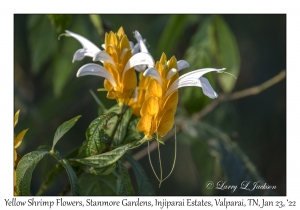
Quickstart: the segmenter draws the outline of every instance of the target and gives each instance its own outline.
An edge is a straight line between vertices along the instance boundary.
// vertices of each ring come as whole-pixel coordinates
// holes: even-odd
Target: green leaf
[[[72,160],[85,165],[94,167],[95,168],[99,168],[108,166],[114,163],[120,159],[125,153],[128,150],[138,146],[142,144],[145,141],[142,139],[138,141],[137,141],[118,147],[113,150],[98,155],[90,156],[85,158],[79,159],[70,159]]]
[[[135,141],[136,141],[143,138],[143,133],[137,131],[136,127],[139,120],[139,118],[137,118],[129,122],[127,129],[126,135],[123,141],[124,144],[129,143]]]
[[[79,178],[79,183],[82,190],[82,195],[85,196],[111,196],[116,195],[116,190],[117,192],[116,185],[116,179],[115,175],[111,173],[111,174],[104,176],[97,176],[93,174],[87,173],[83,173]]]
[[[71,18],[72,16],[68,14],[50,14],[48,15],[47,15],[50,20],[51,24],[56,28],[57,32],[61,32],[65,30],[69,25],[71,21]]]
[[[141,196],[148,195],[155,195],[155,193],[149,180],[147,176],[147,175],[142,167],[139,163],[139,162],[132,158],[131,155],[130,155],[126,153],[126,158],[130,163],[134,171],[138,186],[139,195],[143,195]]]
[[[234,35],[232,33],[221,16],[213,15],[208,17],[203,21],[201,22],[196,32],[192,38],[192,40],[185,54],[184,58],[189,62],[190,66],[189,70],[182,71],[185,73],[192,70],[211,67],[216,68],[226,68],[226,72],[230,73],[238,77],[240,62],[238,49]],[[213,100],[203,94],[202,89],[197,87],[186,87],[181,90],[183,92],[181,99],[185,107],[189,113],[198,112]],[[209,73],[204,75],[209,81],[214,88],[216,87],[215,83],[217,78],[220,85],[224,92],[230,92],[234,87],[236,80],[233,76],[226,74]]]
[[[104,114],[107,110],[103,103],[101,101],[97,96],[91,89],[90,92],[93,97],[97,103],[98,105],[98,114],[99,116]]]
[[[129,123],[129,121],[132,115],[132,109],[129,107],[121,117],[121,121],[118,127],[113,140],[113,145],[120,145],[123,141],[125,137],[127,131],[127,127]]]
[[[63,171],[63,166],[59,163],[55,165],[47,175],[44,181],[41,185],[36,195],[37,196],[39,196],[43,194],[53,183],[56,179]]]
[[[123,163],[120,161],[118,161],[117,164],[116,172],[117,176],[117,195],[126,196],[130,195],[134,195],[134,192],[129,175],[127,170]]]
[[[90,14],[89,16],[91,21],[97,30],[97,31],[100,36],[103,36],[104,35],[104,31],[102,25],[102,21],[100,15],[94,14]]]
[[[239,147],[236,143],[231,140],[229,136],[215,128],[207,124],[199,122],[185,120],[185,124],[188,129],[184,130],[185,134],[193,137],[199,141],[203,141],[209,149],[211,154],[214,154],[215,157],[218,157],[220,165],[226,177],[226,183],[229,185],[235,185],[239,186],[246,180],[251,182],[255,182],[259,181],[262,186],[265,182],[259,174],[256,168],[243,151]],[[248,191],[243,189],[238,188],[233,192],[227,192],[231,195],[275,195],[274,191],[270,189]],[[193,151],[198,153],[200,151]],[[201,168],[198,170],[202,170]]]
[[[28,18],[28,25],[29,37],[29,44],[31,55],[31,66],[33,73],[37,73],[45,68],[41,67],[46,64],[48,61],[53,60],[53,54],[57,51],[58,47],[57,35],[55,29],[51,25],[49,20],[46,15],[30,15]]]
[[[77,121],[81,116],[80,114],[79,116],[77,116],[73,118],[72,119],[65,122],[61,125],[58,128],[55,133],[53,141],[53,145],[52,148],[54,148],[56,144],[62,136],[74,126]]]
[[[226,68],[226,72],[229,72],[237,77],[239,75],[240,67],[240,60],[238,48],[235,38],[232,32],[226,23],[221,16],[218,15],[214,17],[215,36],[215,40],[217,48],[216,50],[218,66],[220,67],[222,66]],[[237,80],[232,76],[223,74],[217,77],[220,85],[225,93],[230,93],[234,87]]]
[[[197,140],[199,141],[194,141],[190,147],[191,153],[194,163],[197,167],[197,170],[200,177],[200,185],[202,193],[205,195],[211,196],[214,195],[214,189],[207,189],[206,184],[208,181],[212,181],[215,183],[220,180],[222,179],[221,174],[222,170],[219,164],[220,157],[219,159],[218,153],[212,153],[206,144],[202,141]],[[213,140],[210,141],[213,142]]]
[[[214,62],[212,53],[212,49],[216,47],[214,45],[213,32],[213,28],[211,22],[211,16],[210,16],[201,22],[199,27],[196,32],[193,36],[190,44],[184,56],[185,60],[187,60],[190,65],[189,69],[182,70],[183,74],[194,70],[203,68],[214,67]],[[204,95],[202,89],[197,87],[186,87],[179,90],[182,92],[180,100],[181,99],[186,109],[190,113],[194,113],[199,111],[205,107],[213,99],[211,99]],[[209,73],[204,75],[206,79],[207,77],[213,88],[215,85],[215,73]]]
[[[106,144],[110,143],[110,138],[107,134],[106,132],[108,123],[111,119],[112,118],[118,114],[114,112],[111,112],[104,115],[98,117],[94,120],[91,123],[88,128],[86,132],[87,146],[86,154],[87,156],[91,156],[97,154],[101,152],[106,148]]]
[[[32,176],[32,173],[38,163],[44,156],[44,155],[49,154],[49,150],[40,150],[38,151],[34,151],[29,153],[22,157],[17,166],[16,173],[16,186],[18,195],[30,195],[30,188]]]
[[[65,169],[67,172],[69,179],[71,187],[72,194],[73,196],[77,196],[81,194],[80,189],[80,188],[77,177],[72,167],[69,163],[68,160],[64,159],[63,159],[59,161]]]
[[[157,51],[158,56],[160,56],[162,52],[166,53],[166,55],[174,54],[174,50],[177,45],[178,41],[184,34],[188,19],[188,15],[185,15],[181,14],[179,15],[171,15],[167,25],[165,27],[158,44]]]
[[[47,173],[46,177],[40,187],[36,195],[37,196],[42,195],[54,182],[58,176],[62,173],[64,168],[63,167],[60,163],[58,163]],[[80,155],[79,152],[82,147],[81,144],[80,146],[76,148],[67,155],[66,158],[70,158],[76,156],[76,155]],[[49,150],[47,151],[51,150],[51,147],[44,147],[44,149]],[[42,148],[40,147],[39,149],[42,149],[43,147]]]
[[[88,173],[91,173],[97,175],[107,175],[111,173],[115,168],[116,167],[116,163],[114,163],[105,167],[89,167],[88,165],[86,170],[84,170]]]

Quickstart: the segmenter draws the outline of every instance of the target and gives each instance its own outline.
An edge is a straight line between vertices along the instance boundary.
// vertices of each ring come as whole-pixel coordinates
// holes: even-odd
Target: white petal
[[[184,60],[179,60],[177,63],[178,71],[179,71],[186,68],[190,67],[188,62]]]
[[[131,47],[132,51],[132,55],[133,55],[137,54],[140,50],[139,43],[138,43],[134,45],[132,49]]]
[[[135,37],[137,40],[139,44],[140,48],[140,52],[143,52],[148,53],[148,50],[142,37],[138,31],[135,31]]]
[[[123,77],[126,72],[129,69],[139,65],[143,65],[154,66],[154,60],[150,54],[141,52],[132,56],[127,63],[124,68],[123,73]]]
[[[77,77],[79,77],[89,75],[99,76],[103,77],[109,81],[114,87],[116,87],[116,83],[114,79],[110,73],[102,66],[97,64],[90,63],[83,66],[79,69],[77,73]]]
[[[203,77],[200,77],[200,80],[202,88],[203,93],[210,98],[214,99],[218,97],[217,93],[215,92],[207,79]]]
[[[82,60],[86,55],[86,53],[84,49],[80,49],[78,50],[74,53],[72,62],[74,63],[75,60]]]
[[[93,58],[93,61],[97,61],[106,62],[110,63],[116,67],[116,65],[114,61],[113,60],[110,55],[103,51],[99,51]]]
[[[169,88],[166,93],[165,97],[166,97],[173,92],[179,88],[189,86],[193,86],[202,87],[202,85],[200,79],[203,75],[209,72],[216,71],[220,71],[225,70],[225,68],[221,69],[209,68],[203,68],[205,69],[201,69],[189,72],[179,77]],[[211,86],[210,85],[204,90],[203,90],[205,95],[206,95],[205,93],[211,93],[211,91],[209,91]],[[204,85],[207,85],[206,81],[205,83],[204,81]],[[210,97],[209,95],[206,96]],[[212,93],[211,97],[213,95]]]
[[[82,60],[84,56],[87,56],[92,57],[101,50],[95,45],[87,39],[80,35],[74,33],[67,30],[66,29],[66,33],[73,37],[74,38],[82,44],[83,49],[77,50],[74,55],[73,58],[73,62],[76,60]]]
[[[169,71],[166,78],[168,80],[174,75],[178,72],[175,68],[173,68],[170,70]]]
[[[161,86],[162,86],[162,80],[160,75],[157,69],[153,67],[149,67],[143,74],[145,76],[149,76],[153,78],[158,81]]]
[[[215,71],[219,72],[220,71],[225,70],[225,68],[220,69],[210,68],[204,68],[202,69],[191,71],[181,76],[176,80],[179,80],[185,78],[185,79],[192,78],[198,78],[198,79],[205,74],[209,72]]]
[[[70,35],[74,38],[78,40],[80,42],[84,49],[86,49],[91,52],[97,52],[101,50],[95,45],[87,39],[86,38],[82,36],[67,30],[66,29],[66,33]]]
[[[147,65],[137,65],[139,66],[135,66],[134,69],[139,72],[144,71],[145,71],[145,70],[147,67]]]

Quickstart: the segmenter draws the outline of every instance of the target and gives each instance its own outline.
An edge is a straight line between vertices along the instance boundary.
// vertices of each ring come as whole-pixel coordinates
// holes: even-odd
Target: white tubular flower
[[[125,75],[126,71],[133,67],[135,67],[141,65],[146,65],[150,67],[154,66],[155,63],[153,57],[148,53],[141,52],[132,56],[126,64],[123,71],[123,75]]]
[[[220,69],[210,68],[203,68],[205,69],[201,69],[189,72],[181,76],[176,80],[173,83],[168,89],[165,95],[165,97],[167,97],[173,92],[182,87],[193,86],[201,87],[203,91],[204,94],[210,98],[214,99],[218,97],[217,93],[215,92],[209,82],[206,78],[202,77],[205,74],[213,71],[217,71],[217,72],[225,70],[225,68]]]
[[[79,69],[76,75],[78,77],[89,75],[98,76],[103,77],[109,81],[113,87],[116,87],[117,85],[113,77],[108,70],[103,67],[103,66],[96,64],[91,63],[83,66]]]
[[[66,33],[73,37],[74,38],[81,43],[81,44],[83,48],[76,51],[73,57],[73,62],[76,60],[82,60],[85,56],[94,57],[97,53],[101,51],[99,48],[87,39],[82,36],[67,30],[66,29]]]
[[[134,46],[132,42],[131,44],[132,54],[134,55],[140,52],[146,53],[149,54],[149,52],[145,44],[145,41],[147,41],[143,39],[141,35],[138,31],[135,31],[134,33],[135,39],[136,37],[137,42]],[[136,71],[140,72],[145,70],[147,67],[147,65],[145,64],[143,65],[138,65],[134,67]]]

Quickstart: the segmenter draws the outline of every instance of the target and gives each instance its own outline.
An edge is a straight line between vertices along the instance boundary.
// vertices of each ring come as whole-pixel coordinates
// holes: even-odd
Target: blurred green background
[[[76,73],[80,66],[92,62],[91,58],[86,58],[72,64],[73,53],[82,47],[75,39],[63,36],[57,39],[66,29],[82,35],[98,46],[104,42],[104,32],[117,31],[122,25],[130,41],[135,41],[132,32],[137,29],[146,40],[150,52],[157,61],[164,51],[169,58],[174,54],[178,60],[183,59],[188,60],[191,66],[187,71],[206,67],[227,68],[227,71],[237,76],[237,80],[228,75],[211,73],[207,76],[217,93],[230,93],[261,84],[286,68],[286,15],[139,15],[14,15],[14,111],[21,110],[15,134],[28,127],[29,129],[18,151],[22,156],[44,144],[51,145],[56,128],[62,123],[78,115],[83,116],[56,147],[63,157],[85,140],[85,131],[92,120],[98,116],[98,107],[90,92],[92,89],[107,107],[114,105],[115,101],[106,99],[106,92],[97,92],[97,89],[103,87],[103,78],[88,76],[76,79]],[[270,185],[276,185],[275,195],[286,195],[286,81],[284,80],[257,95],[223,103],[201,120],[212,127],[227,134],[231,141],[237,144],[255,166],[259,175]],[[211,142],[202,139],[214,140],[213,136],[203,135],[196,128],[203,128],[201,123],[193,124],[187,119],[213,101],[203,95],[199,88],[188,87],[180,90],[180,98],[177,115],[178,122],[188,128],[177,135],[177,160],[173,174],[158,189],[158,183],[152,171],[147,156],[140,160],[157,195],[233,195],[233,193],[215,190],[205,190],[205,181],[230,180],[236,174],[243,174],[238,164],[221,152],[221,158],[208,146]],[[31,191],[35,194],[46,175],[56,161],[50,157],[43,159],[34,172]],[[164,174],[167,175],[173,165],[174,151],[174,137],[161,147]],[[57,195],[68,181],[65,171],[47,193],[49,195]],[[153,165],[158,170],[157,150],[151,153]],[[226,171],[231,164],[230,173]],[[239,195],[246,192],[235,192]],[[130,175],[134,175],[130,168]]]

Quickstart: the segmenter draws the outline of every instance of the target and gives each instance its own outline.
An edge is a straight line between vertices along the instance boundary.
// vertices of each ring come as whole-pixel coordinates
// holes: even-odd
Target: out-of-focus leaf
[[[238,49],[235,38],[227,25],[220,15],[214,15],[212,16],[208,16],[205,20],[201,22],[197,31],[193,37],[191,43],[184,56],[190,65],[190,69],[182,71],[185,73],[189,71],[207,67],[220,68],[226,68],[226,71],[238,77],[240,61]],[[209,103],[211,99],[204,95],[201,89],[196,87],[186,87],[181,90],[183,93],[181,99],[188,112],[193,113],[199,111]],[[235,84],[236,80],[233,76],[222,74],[210,73],[203,76],[208,79],[214,89],[215,87],[215,78],[216,76],[224,92],[231,92]]]
[[[107,125],[111,118],[112,118],[117,115],[115,112],[111,112],[104,115],[98,117],[94,120],[91,123],[88,128],[86,132],[87,146],[86,155],[89,156],[97,154],[101,152],[106,148],[106,144],[110,143],[110,137],[106,134]]]
[[[44,156],[44,155],[49,154],[49,150],[37,150],[39,151],[35,151],[28,153],[22,157],[17,166],[16,173],[16,186],[18,195],[30,195],[30,188],[32,176],[32,173],[38,163]]]
[[[236,76],[237,77],[239,73],[240,69],[240,60],[238,48],[235,38],[232,32],[226,23],[221,16],[217,15],[214,18],[215,35],[216,45],[217,48],[215,53],[217,58],[218,67],[222,66],[226,68],[226,71]],[[223,91],[227,93],[231,92],[234,87],[236,82],[235,78],[229,75],[222,75],[217,77],[221,87],[222,87]]]
[[[160,56],[162,52],[163,52],[170,56],[170,55],[174,50],[177,45],[178,41],[184,33],[187,21],[188,21],[188,15],[178,14],[180,15],[171,15],[168,21],[168,23],[164,29],[164,30],[159,41],[157,49],[157,55]]]
[[[103,37],[104,33],[103,26],[102,28],[102,23],[101,16],[96,14],[90,14],[89,16],[91,21],[97,30],[98,34]]]
[[[98,114],[99,116],[104,114],[107,110],[106,108],[97,95],[91,90],[90,91],[90,92],[93,97],[98,105]]]
[[[143,133],[138,132],[136,128],[137,124],[139,120],[139,118],[137,118],[129,122],[127,129],[127,132],[125,137],[123,141],[124,144],[139,140],[140,139],[142,139],[143,135]]]
[[[85,165],[94,167],[95,168],[99,168],[108,166],[114,163],[118,160],[124,155],[126,151],[137,146],[139,146],[142,142],[143,144],[143,139],[139,140],[141,141],[137,141],[118,147],[113,150],[97,155],[95,155],[80,159],[70,159],[72,160]]]
[[[116,179],[115,175],[111,173],[111,174],[104,176],[98,176],[93,174],[87,173],[83,173],[79,178],[79,184],[82,191],[81,191],[83,196],[103,196],[101,195],[107,196],[111,196],[116,195],[117,190],[116,187]]]
[[[121,118],[121,122],[119,124],[113,140],[113,145],[118,145],[122,144],[123,141],[127,131],[127,127],[132,114],[132,109],[129,107],[125,112]]]
[[[134,192],[129,175],[127,170],[123,163],[120,161],[118,161],[117,164],[116,172],[117,176],[117,195],[126,196],[130,195],[134,195]]]
[[[71,21],[72,17],[70,14],[51,14],[47,15],[50,20],[51,24],[55,27],[57,32],[61,33],[62,32],[68,27]]]
[[[185,120],[185,127],[184,131],[186,135],[191,135],[199,140],[204,142],[208,146],[209,150],[218,153],[216,154],[220,159],[220,164],[226,177],[226,184],[230,185],[241,186],[245,181],[249,181],[252,188],[250,186],[248,187],[252,189],[254,182],[259,182],[260,185],[264,185],[265,182],[259,174],[256,168],[246,155],[238,146],[235,142],[232,142],[230,138],[224,133],[218,130],[207,124],[193,121],[189,120]],[[238,187],[235,191],[228,190],[230,191],[226,192],[231,195],[275,195],[272,189],[248,190],[242,189]]]
[[[197,167],[197,170],[200,177],[200,182],[201,190],[204,195],[208,195],[210,196],[214,195],[214,189],[207,189],[206,185],[208,181],[212,181],[215,183],[220,180],[221,176],[221,169],[219,164],[218,163],[219,159],[217,155],[216,154],[218,153],[212,153],[206,144],[202,141],[193,141],[192,145],[190,146],[191,152],[192,157],[194,162]]]
[[[32,52],[31,57],[32,71],[37,74],[41,69],[42,65],[49,61],[53,59],[54,52],[56,52],[58,48],[58,44],[57,35],[54,28],[51,25],[49,20],[46,15],[35,15],[29,15],[28,26],[27,26],[29,33],[29,43],[30,51]]]
[[[58,176],[59,175],[60,175],[64,168],[63,167],[60,163],[59,163],[55,165],[52,169],[47,175],[44,181],[40,187],[40,188],[37,193],[36,196],[42,195],[53,183]]]
[[[69,163],[68,160],[64,159],[63,159],[59,161],[65,169],[67,172],[69,179],[71,187],[72,195],[76,196],[77,194],[77,196],[81,194],[80,188],[79,184],[78,179],[72,167]]]
[[[79,67],[79,62],[76,62],[72,63],[72,57],[75,52],[80,48],[80,44],[74,44],[73,40],[69,38],[60,38],[60,40],[56,39],[56,41],[59,45],[60,49],[58,53],[55,56],[52,62],[52,67],[51,71],[53,72],[52,75],[53,87],[54,95],[57,97],[61,96],[63,90],[64,90],[65,86],[69,80],[73,78],[74,80],[76,77],[76,71]],[[57,34],[56,37],[58,37]]]
[[[213,38],[213,28],[211,24],[211,17],[208,17],[200,23],[197,31],[193,37],[184,57],[190,65],[189,69],[182,70],[183,74],[193,70],[210,67],[213,67],[213,62],[211,50],[213,48],[215,48]],[[199,111],[209,103],[213,99],[211,99],[204,95],[202,89],[197,87],[186,87],[181,89],[182,93],[180,97],[185,107],[189,113],[193,113]],[[212,86],[215,87],[214,77],[214,73],[207,73],[204,77],[208,79]]]
[[[53,145],[52,148],[54,148],[56,144],[62,136],[72,128],[80,117],[82,116],[80,115],[78,116],[77,116],[73,118],[72,119],[65,122],[57,128],[56,132],[55,133],[53,141]]]
[[[134,171],[138,186],[139,195],[143,195],[141,196],[148,195],[155,195],[155,193],[149,180],[144,170],[140,164],[128,154],[125,154],[126,158],[130,163]]]

